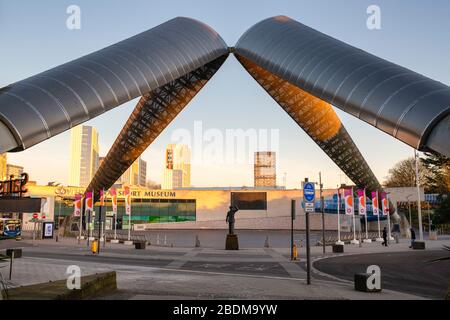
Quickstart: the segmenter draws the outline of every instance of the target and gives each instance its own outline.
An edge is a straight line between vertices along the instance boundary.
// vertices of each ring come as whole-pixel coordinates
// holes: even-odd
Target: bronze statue
[[[227,212],[226,221],[229,225],[229,234],[233,235],[234,233],[234,228],[235,220],[234,216],[237,211],[239,210],[237,206],[230,206],[229,209],[231,209]]]

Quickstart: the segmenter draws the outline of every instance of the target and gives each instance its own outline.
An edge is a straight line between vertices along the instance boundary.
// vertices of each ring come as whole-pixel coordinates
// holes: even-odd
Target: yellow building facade
[[[7,167],[7,154],[5,153],[1,154],[0,155],[0,180],[4,180],[8,177],[6,177]]]
[[[248,209],[244,203],[236,215],[236,228],[253,229],[290,229],[291,199],[296,200],[296,211],[299,217],[295,222],[295,228],[300,229],[304,228],[303,209],[301,205],[302,191],[295,189],[291,190],[273,189],[264,190],[246,189],[192,189],[170,190],[154,190],[146,188],[131,186],[132,206],[131,214],[132,228],[136,230],[165,229],[226,229],[225,217],[233,197],[237,194],[251,200],[256,196],[258,202],[257,209]],[[61,217],[73,214],[73,198],[78,193],[83,194],[86,189],[78,187],[64,187],[63,200],[55,196],[58,187],[31,185],[27,189],[31,197],[40,197],[45,198],[49,212],[45,212],[47,217]],[[124,195],[122,189],[118,189],[118,216],[123,224],[123,228],[128,228],[128,218],[124,216]],[[314,212],[311,216],[311,229],[321,229],[321,215]],[[326,228],[335,230],[337,226],[336,215],[326,214]],[[107,196],[106,206],[101,210],[111,216],[112,212],[111,202]],[[324,190],[324,196],[329,197],[333,195],[334,190]],[[58,193],[62,194],[59,188]],[[100,210],[97,206],[95,210]]]

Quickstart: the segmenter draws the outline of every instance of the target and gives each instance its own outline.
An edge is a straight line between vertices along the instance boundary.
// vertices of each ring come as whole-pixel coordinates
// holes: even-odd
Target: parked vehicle
[[[21,221],[20,219],[0,218],[0,239],[6,239],[17,238],[21,236]]]

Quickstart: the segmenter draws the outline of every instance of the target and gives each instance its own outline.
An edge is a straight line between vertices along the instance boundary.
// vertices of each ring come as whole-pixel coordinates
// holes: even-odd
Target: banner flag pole
[[[337,192],[337,213],[338,231],[338,241],[335,243],[338,245],[344,245],[344,242],[341,241],[340,232],[340,198],[340,191],[338,187]]]

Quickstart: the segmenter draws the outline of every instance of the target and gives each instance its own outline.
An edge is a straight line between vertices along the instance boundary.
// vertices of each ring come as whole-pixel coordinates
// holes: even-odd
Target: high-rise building
[[[164,189],[175,189],[182,188],[182,180],[183,174],[182,170],[167,169],[167,167],[164,171],[163,179],[161,188]]]
[[[146,186],[147,176],[147,162],[139,158],[139,178],[138,185],[141,186]]]
[[[69,185],[74,186],[87,187],[92,179],[99,165],[99,157],[98,134],[96,129],[90,126],[79,125],[71,129],[71,147],[69,175]]]
[[[267,151],[265,152],[255,152],[254,157],[254,187],[271,187],[276,188],[276,152]]]
[[[187,145],[177,144],[169,144],[166,149],[165,167],[163,172],[163,176],[161,188],[164,189],[170,189],[183,188],[190,187],[190,172],[191,166],[190,162],[191,158],[191,154],[190,150]]]
[[[7,154],[5,153],[1,154],[0,155],[0,181],[5,180],[6,180],[7,176],[6,174],[7,170]]]
[[[146,171],[147,163],[139,157],[122,175],[116,183],[121,184],[137,186],[145,186],[146,184]]]
[[[10,164],[7,164],[6,167],[6,176],[8,179],[12,176],[15,178],[20,178],[23,172],[24,172],[24,168],[21,166],[14,165]]]

